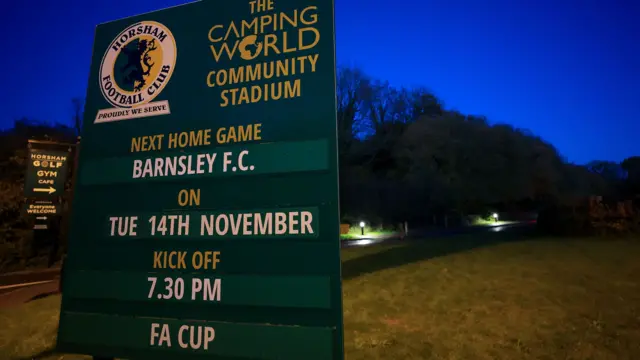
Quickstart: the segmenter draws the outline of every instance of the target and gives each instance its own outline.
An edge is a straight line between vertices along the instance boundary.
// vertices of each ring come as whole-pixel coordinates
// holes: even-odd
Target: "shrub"
[[[552,205],[541,210],[538,216],[537,225],[538,229],[547,234],[565,236],[588,236],[594,233],[593,228],[590,223],[589,214],[586,208],[582,207],[578,207],[557,205]]]
[[[564,206],[558,205],[550,206],[542,210],[539,214],[537,223],[540,230],[546,234],[566,236],[623,236],[633,234],[640,234],[640,215],[636,209],[628,209],[621,212],[621,206],[608,205],[598,201],[589,205],[575,206]]]

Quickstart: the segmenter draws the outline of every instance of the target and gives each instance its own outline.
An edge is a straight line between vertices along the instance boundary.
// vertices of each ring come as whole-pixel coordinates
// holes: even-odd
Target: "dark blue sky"
[[[448,108],[472,114],[485,115],[493,122],[502,122],[530,130],[554,144],[569,161],[583,163],[592,159],[619,160],[632,155],[640,155],[640,37],[640,0],[395,0],[336,0],[337,62],[360,66],[371,75],[389,81],[394,85],[425,85],[440,97]],[[9,127],[14,119],[23,116],[44,120],[67,121],[71,115],[71,98],[85,95],[95,24],[187,2],[180,0],[88,0],[34,1],[4,1],[0,13],[0,26],[3,36],[2,64],[0,127]]]

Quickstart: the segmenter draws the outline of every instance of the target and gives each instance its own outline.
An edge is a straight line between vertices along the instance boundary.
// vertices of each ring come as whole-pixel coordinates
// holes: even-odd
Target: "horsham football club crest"
[[[104,98],[114,107],[100,110],[96,116],[95,123],[110,122],[144,117],[171,114],[168,101],[153,101],[167,85],[173,72],[176,63],[177,51],[175,40],[169,29],[160,23],[152,21],[142,21],[125,28],[111,43],[105,53],[101,62],[99,84]]]

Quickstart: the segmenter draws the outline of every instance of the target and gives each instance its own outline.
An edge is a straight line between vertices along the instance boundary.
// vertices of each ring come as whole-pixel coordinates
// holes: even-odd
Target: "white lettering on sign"
[[[152,323],[151,327],[150,342],[150,346],[159,346],[171,347],[171,340],[169,328],[169,325],[167,324]]]
[[[153,216],[148,220],[151,225],[150,236],[163,236],[168,235],[189,236],[189,223],[190,215],[163,215],[159,217]]]
[[[202,279],[194,278],[192,279],[191,294],[191,300],[216,301],[220,302],[221,298],[221,279],[214,279],[206,278]]]
[[[148,299],[169,300],[183,300],[186,291],[191,300],[197,301],[221,302],[221,279],[201,278],[194,278],[189,282],[180,277],[175,278],[165,277],[160,283],[157,277],[148,277],[149,286]]]
[[[185,349],[191,349],[195,350],[200,349],[208,350],[211,342],[215,340],[215,331],[213,327],[204,325],[181,325],[178,329],[176,336],[179,347]],[[169,324],[151,323],[150,340],[150,346],[159,347],[164,347],[168,348],[172,347],[171,338],[171,329]]]
[[[110,231],[110,236],[138,236],[136,231],[138,216],[131,216],[129,217],[110,217],[109,220],[111,224]]]
[[[215,339],[215,331],[213,327],[200,325],[196,326],[182,325],[178,331],[178,342],[180,347],[184,349],[201,349],[208,350],[210,343]]]
[[[137,159],[133,161],[132,178],[136,179],[141,178],[168,177],[208,174],[216,172],[247,172],[255,170],[255,166],[247,162],[247,158],[249,154],[249,150],[243,150],[236,154],[232,152],[224,152],[223,156],[224,158],[221,168],[216,168],[217,153],[210,153],[151,158],[143,160]]]
[[[288,212],[247,213],[235,214],[201,215],[201,223],[200,236],[236,236],[259,235],[314,234],[315,232],[312,226],[313,218],[313,214],[308,211],[292,211]]]
[[[299,210],[286,211],[229,213],[208,214],[202,213],[190,214],[173,214],[153,215],[149,214],[147,220],[148,226],[139,227],[139,216],[113,216],[108,218],[109,225],[108,236],[113,237],[157,237],[176,236],[181,237],[198,236],[203,237],[260,236],[287,235],[312,235],[317,234],[314,223],[314,215],[311,211]],[[184,259],[175,260],[170,257],[168,267],[184,268]],[[205,266],[211,259],[207,258],[203,260]],[[195,215],[195,221],[192,221],[191,215]],[[166,263],[166,258],[162,261]]]

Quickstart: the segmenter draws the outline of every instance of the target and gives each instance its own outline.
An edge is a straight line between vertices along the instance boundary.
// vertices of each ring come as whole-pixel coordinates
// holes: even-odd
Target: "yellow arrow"
[[[48,192],[50,194],[54,193],[56,190],[55,188],[51,187],[47,188],[34,188],[33,190],[36,192]]]

